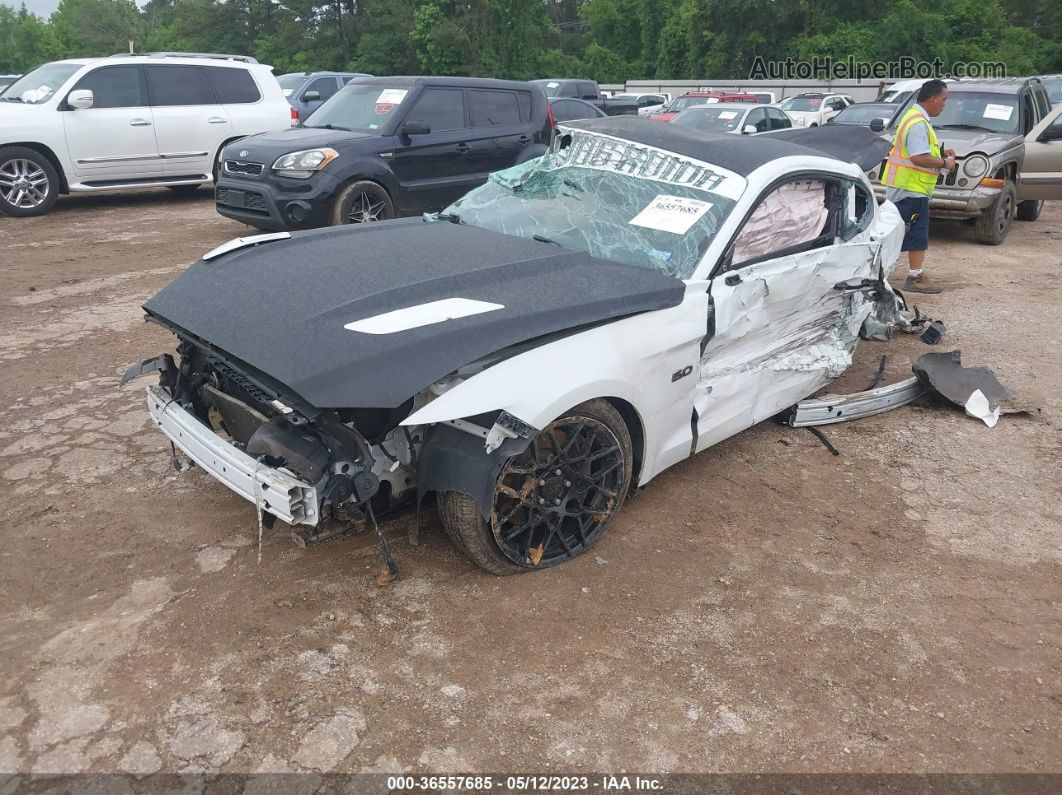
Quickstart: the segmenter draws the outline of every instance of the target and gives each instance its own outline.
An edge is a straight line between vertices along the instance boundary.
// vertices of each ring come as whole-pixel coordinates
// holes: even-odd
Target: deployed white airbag
[[[821,233],[827,217],[824,182],[817,180],[802,180],[785,184],[767,195],[751,216],[736,240],[733,261],[738,263],[814,239]]]

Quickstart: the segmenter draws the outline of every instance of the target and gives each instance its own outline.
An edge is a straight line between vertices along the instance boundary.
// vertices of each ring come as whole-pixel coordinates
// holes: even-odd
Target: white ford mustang
[[[848,367],[863,324],[876,305],[897,301],[884,281],[899,251],[903,225],[892,204],[877,205],[863,171],[881,160],[883,141],[863,128],[793,130],[777,136],[705,135],[629,116],[562,125],[547,155],[498,174],[437,216],[242,239],[212,251],[145,304],[148,317],[178,335],[177,360],[167,353],[130,368],[127,378],[159,369],[160,383],[148,389],[149,411],[164,433],[195,462],[271,517],[317,532],[327,523],[355,522],[434,491],[444,526],[458,549],[489,572],[505,574],[557,564],[583,552],[599,539],[634,484],[643,486],[669,466],[791,406],[824,386]]]

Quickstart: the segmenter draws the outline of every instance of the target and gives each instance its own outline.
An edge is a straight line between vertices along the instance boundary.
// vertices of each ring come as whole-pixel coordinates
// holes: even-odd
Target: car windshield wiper
[[[354,131],[350,128],[336,125],[328,124],[321,125],[302,125],[305,127],[316,129],[323,129],[345,131]]]
[[[452,213],[440,213],[437,215],[437,219],[440,220],[450,221],[452,223],[459,224],[463,223],[459,214],[450,212]]]
[[[15,96],[1,96],[0,100],[14,102],[19,102],[21,103],[25,101],[21,97]]]
[[[968,129],[975,130],[982,130],[990,132],[994,132],[992,130],[983,126],[964,123],[953,123],[949,124],[939,124],[935,126],[938,128]]]
[[[533,234],[531,238],[539,242],[541,242],[561,246],[561,244],[554,240],[548,237],[538,234]]]

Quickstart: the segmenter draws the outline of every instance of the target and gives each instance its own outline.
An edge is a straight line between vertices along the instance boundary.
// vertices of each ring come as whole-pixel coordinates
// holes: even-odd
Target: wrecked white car
[[[838,376],[849,364],[863,324],[878,303],[896,301],[884,280],[898,253],[903,225],[891,203],[877,205],[864,171],[883,156],[881,139],[863,128],[785,131],[793,137],[705,135],[631,116],[562,125],[548,155],[499,173],[437,216],[235,240],[196,263],[144,305],[149,319],[178,335],[177,360],[166,354],[132,367],[126,378],[160,369],[160,383],[148,389],[149,412],[167,437],[196,463],[269,516],[316,529],[329,520],[356,521],[434,491],[445,530],[459,549],[486,570],[500,575],[557,564],[583,552],[598,540],[634,485],[644,486],[664,469],[796,403]],[[819,132],[819,146],[799,144],[799,135]]]

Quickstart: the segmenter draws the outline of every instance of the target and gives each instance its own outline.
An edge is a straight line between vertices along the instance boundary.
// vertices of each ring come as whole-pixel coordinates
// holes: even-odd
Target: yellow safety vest
[[[927,196],[931,195],[936,184],[940,170],[921,167],[912,162],[906,144],[907,133],[914,124],[923,123],[927,126],[931,153],[940,153],[939,143],[931,124],[918,106],[913,106],[903,115],[890,150],[882,177],[882,183],[888,186],[923,194]]]

